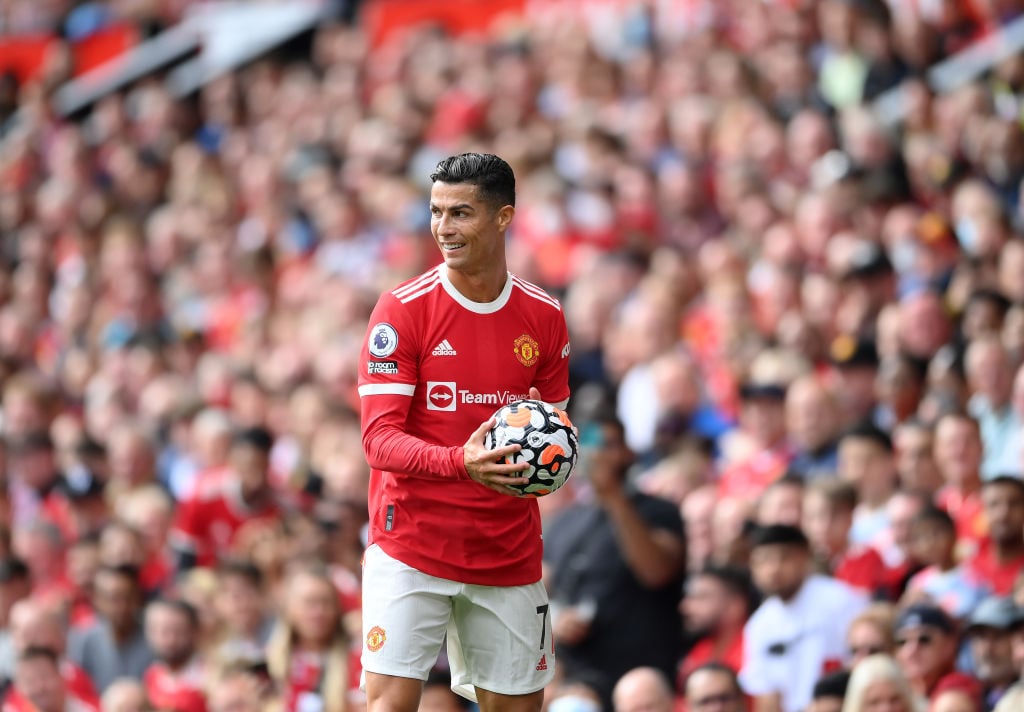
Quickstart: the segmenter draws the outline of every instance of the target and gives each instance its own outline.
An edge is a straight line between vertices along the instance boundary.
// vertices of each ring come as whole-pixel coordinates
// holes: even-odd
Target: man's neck
[[[447,276],[452,285],[458,292],[471,301],[484,304],[495,301],[501,294],[506,284],[508,277],[507,268],[503,262],[492,270],[487,272],[481,272],[469,273],[448,269]]]

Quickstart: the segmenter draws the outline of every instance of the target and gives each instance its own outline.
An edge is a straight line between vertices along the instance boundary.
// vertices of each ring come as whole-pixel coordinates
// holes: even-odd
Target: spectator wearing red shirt
[[[817,480],[808,485],[803,504],[803,526],[819,564],[835,578],[872,595],[889,585],[886,567],[879,553],[872,548],[864,545],[851,546],[849,542],[850,531],[857,502],[857,492],[851,484],[834,478]]]
[[[12,608],[9,622],[15,651],[20,656],[30,649],[39,648],[52,651],[57,657],[58,670],[69,694],[78,700],[95,708],[99,706],[99,699],[92,680],[82,668],[65,658],[67,639],[65,622],[55,610],[46,607],[36,600],[27,599],[18,602]]]
[[[359,679],[358,649],[351,646],[343,626],[337,593],[326,568],[318,565],[299,565],[290,572],[285,585],[284,612],[266,646],[266,656],[269,673],[283,694],[284,712],[303,712],[308,709],[319,709],[328,712],[344,709],[346,696],[353,694]]]
[[[246,527],[276,522],[280,520],[281,512],[269,482],[269,459],[274,437],[264,428],[250,428],[241,431],[234,438],[229,454],[229,470],[224,478],[208,487],[200,487],[186,500],[181,503],[171,535],[172,545],[179,555],[179,568],[189,568],[194,565],[207,566],[215,564],[218,556],[229,554],[237,543],[239,533]]]
[[[679,666],[677,689],[685,689],[688,677],[705,663],[721,663],[738,674],[743,662],[743,628],[756,604],[752,583],[748,572],[737,567],[709,565],[691,577],[686,586],[685,595],[680,605],[686,631],[697,640]]]
[[[1006,596],[1012,593],[1015,581],[1024,568],[1024,481],[1012,475],[1003,475],[984,482],[981,494],[984,514],[988,523],[989,533],[981,542],[977,553],[966,562],[966,567],[979,579],[987,582],[995,595]]]
[[[785,387],[779,384],[749,382],[740,387],[741,404],[738,429],[726,435],[724,441],[725,461],[719,481],[720,497],[738,496],[750,501],[756,500],[770,484],[785,474],[793,453],[786,440],[785,417]]]
[[[936,494],[936,504],[950,513],[956,524],[959,549],[966,555],[972,554],[986,534],[987,530],[982,506],[980,468],[982,457],[982,442],[978,423],[963,411],[944,414],[936,424],[934,445],[935,459],[943,477],[944,487]]]
[[[61,673],[58,654],[54,651],[43,647],[30,647],[21,653],[17,663],[14,687],[8,695],[3,704],[3,712],[98,712],[99,707],[98,703],[81,699],[72,691]]]
[[[156,658],[143,675],[143,680],[150,702],[158,709],[168,709],[177,712],[206,712],[206,703],[204,687],[206,681],[204,664],[198,659],[199,616],[195,608],[183,601],[174,599],[158,599],[147,606],[145,617],[145,633],[147,641]]]

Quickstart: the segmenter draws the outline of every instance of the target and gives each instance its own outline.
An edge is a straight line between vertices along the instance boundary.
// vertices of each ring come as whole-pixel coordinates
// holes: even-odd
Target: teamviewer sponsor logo
[[[444,411],[455,411],[457,404],[456,398],[457,388],[455,382],[432,382],[427,382],[426,396],[427,406],[427,410]]]
[[[432,356],[457,356],[457,351],[452,346],[448,340],[446,338],[435,347],[432,352]]]

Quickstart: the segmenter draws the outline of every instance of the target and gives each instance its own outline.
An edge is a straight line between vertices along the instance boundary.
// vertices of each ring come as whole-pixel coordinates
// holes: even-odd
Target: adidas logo
[[[546,671],[548,668],[546,661],[546,655],[542,654],[542,655],[536,667],[536,671]]]
[[[446,338],[433,349],[432,354],[434,356],[454,356],[458,354]]]

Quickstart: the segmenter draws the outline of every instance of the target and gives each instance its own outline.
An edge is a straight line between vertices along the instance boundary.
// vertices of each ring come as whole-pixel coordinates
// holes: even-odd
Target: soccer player
[[[554,656],[547,596],[541,581],[542,548],[540,518],[536,500],[514,496],[527,465],[501,462],[519,446],[485,449],[484,438],[497,407],[525,397],[542,398],[563,408],[568,399],[568,333],[559,303],[539,288],[507,272],[505,237],[515,212],[515,179],[509,164],[496,156],[470,153],[442,159],[431,177],[431,231],[442,256],[442,264],[382,295],[372,315],[362,356],[359,383],[365,456],[372,469],[369,499],[370,537],[365,557],[363,587],[363,663],[369,712],[414,712],[446,632],[453,690],[480,703],[482,710],[540,710],[545,685],[554,677]]]

